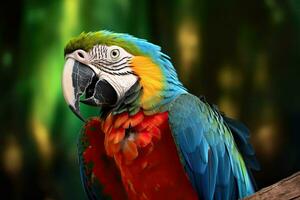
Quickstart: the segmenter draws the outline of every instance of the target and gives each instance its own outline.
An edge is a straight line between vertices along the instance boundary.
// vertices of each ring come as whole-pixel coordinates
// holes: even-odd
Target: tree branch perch
[[[300,200],[300,171],[291,176],[280,181],[272,185],[267,187],[260,190],[254,194],[244,199],[245,200],[276,200]]]

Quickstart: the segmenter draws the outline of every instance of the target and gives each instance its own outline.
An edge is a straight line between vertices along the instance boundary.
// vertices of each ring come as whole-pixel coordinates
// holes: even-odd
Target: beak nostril
[[[78,52],[77,55],[81,58],[83,59],[84,58],[84,54],[82,52]]]

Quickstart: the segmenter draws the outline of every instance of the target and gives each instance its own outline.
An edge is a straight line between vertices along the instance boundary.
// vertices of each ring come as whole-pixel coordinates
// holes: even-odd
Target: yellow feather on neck
[[[143,89],[143,93],[141,99],[141,105],[144,110],[150,110],[161,101],[162,96],[161,95],[162,90],[163,92],[164,82],[164,77],[162,72],[159,66],[153,62],[150,58],[142,56],[135,56],[131,61],[132,68],[134,72],[135,73],[139,76],[141,85],[142,85]]]

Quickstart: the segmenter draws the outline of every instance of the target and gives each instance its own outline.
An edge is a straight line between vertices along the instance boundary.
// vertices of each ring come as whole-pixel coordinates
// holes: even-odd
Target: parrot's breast
[[[112,158],[119,171],[123,185],[129,199],[157,200],[164,199],[186,199],[184,200],[198,199],[197,195],[190,182],[181,164],[178,154],[169,126],[167,112],[157,114],[149,116],[143,115],[145,114],[141,111],[131,117],[126,113],[113,116],[109,115],[106,120],[99,123],[102,129],[101,134],[104,134],[104,148],[107,156]],[[100,184],[103,177],[98,177]]]

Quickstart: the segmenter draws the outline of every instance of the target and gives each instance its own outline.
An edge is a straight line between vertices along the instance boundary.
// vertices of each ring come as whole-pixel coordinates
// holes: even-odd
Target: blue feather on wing
[[[193,186],[197,192],[200,199],[233,199],[242,198],[251,194],[254,192],[254,184],[247,170],[247,163],[252,168],[257,165],[253,163],[248,163],[247,159],[254,157],[254,151],[249,142],[248,132],[244,133],[241,125],[235,123],[219,113],[217,109],[213,108],[209,104],[190,94],[183,94],[173,101],[168,108],[170,125],[175,142],[177,146],[179,155],[189,178]]]

